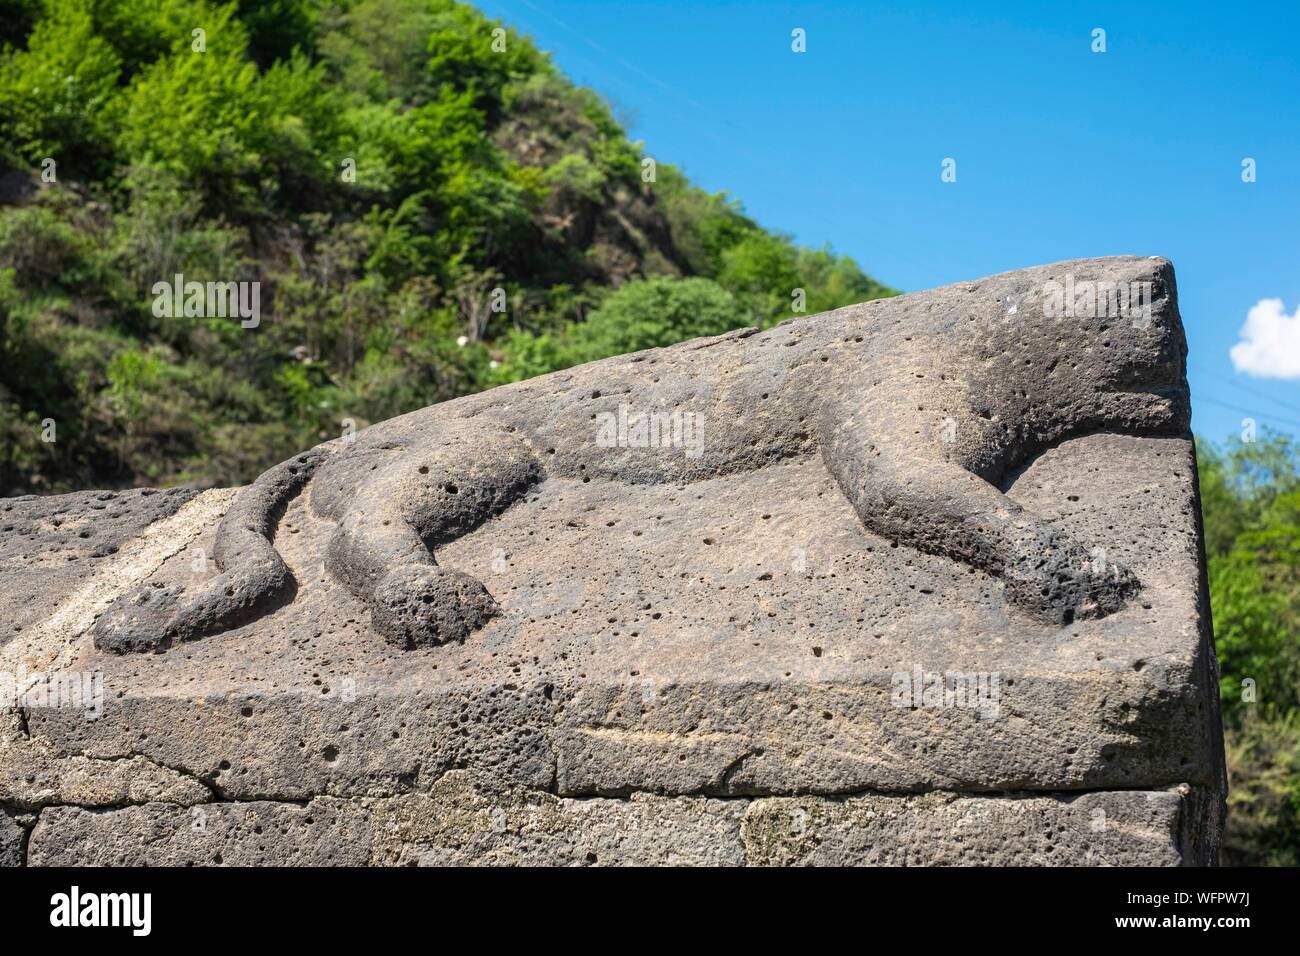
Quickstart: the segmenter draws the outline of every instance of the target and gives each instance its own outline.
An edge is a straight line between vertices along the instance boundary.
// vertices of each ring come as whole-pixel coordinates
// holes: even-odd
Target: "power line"
[[[579,39],[624,69],[641,77],[688,105],[707,121],[707,125],[694,124],[696,129],[703,128],[712,140],[724,143],[715,128],[724,125],[737,135],[728,144],[732,152],[747,159],[751,167],[766,171],[768,193],[803,208],[807,215],[838,233],[846,244],[856,238],[863,238],[863,224],[876,227],[878,232],[900,232],[879,218],[879,211],[873,208],[870,212],[858,209],[853,224],[829,216],[816,208],[808,209],[801,199],[784,189],[782,184],[795,180],[785,169],[773,176],[773,166],[767,156],[757,154],[744,145],[741,130],[732,122],[674,87],[607,49],[555,15],[534,5],[530,0],[519,0],[523,5]],[[924,273],[934,269],[933,255],[925,264],[918,262],[895,244],[884,253]],[[886,281],[875,274],[875,265],[867,264],[872,270],[871,277],[882,284]],[[677,117],[685,119],[682,112],[677,110]],[[843,246],[839,246],[840,254],[846,254]]]
[[[1206,403],[1215,405],[1253,417],[1261,418],[1280,423],[1292,429],[1300,430],[1300,421],[1288,419],[1266,413],[1260,413],[1254,409],[1249,409],[1213,398],[1201,395],[1193,398],[1193,405],[1200,403]]]
[[[1259,389],[1251,387],[1232,378],[1204,367],[1198,363],[1194,367],[1197,372],[1220,380],[1233,387],[1300,414],[1300,407],[1274,397]]]

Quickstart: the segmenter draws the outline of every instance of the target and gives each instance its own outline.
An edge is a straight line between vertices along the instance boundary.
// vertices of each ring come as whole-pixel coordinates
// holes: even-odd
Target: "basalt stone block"
[[[634,794],[626,798],[562,798],[536,789],[490,790],[475,787],[465,773],[453,770],[426,792],[376,799],[317,798],[304,804],[262,802],[209,804],[185,808],[159,802],[98,812],[64,806],[43,810],[30,839],[29,862],[34,865],[566,865],[784,866],[795,865],[1171,865],[1205,861],[1189,824],[1193,815],[1188,789],[1033,795],[963,795],[939,792],[910,796],[871,794],[840,798],[816,796],[739,799]]]
[[[15,815],[0,807],[0,868],[7,867],[16,867],[24,864],[24,832]]]
[[[945,828],[1021,817],[1036,805],[1007,802],[1126,791],[1157,793],[1165,841],[1081,834],[1057,859],[1210,862],[1216,852],[1225,784],[1180,322],[1172,269],[1166,260],[1129,257],[1059,263],[591,364],[419,411],[291,458],[240,491],[209,490],[156,517],[73,583],[5,575],[0,589],[43,609],[0,649],[0,670],[101,676],[104,705],[92,720],[78,707],[39,706],[22,711],[23,747],[49,761],[131,761],[157,780],[158,794],[114,787],[117,814],[139,804],[394,800],[408,829],[438,819],[435,788],[453,772],[480,793],[549,795],[562,819],[654,820],[663,800],[701,836],[689,853],[656,837],[623,846],[626,859],[735,862],[734,812],[704,810],[700,799],[742,798],[749,820],[772,798],[837,800],[879,795],[963,794],[1011,816],[971,816],[943,803]],[[376,861],[615,858],[618,850],[561,836],[528,853],[493,838],[419,840],[374,851]],[[925,827],[875,828],[871,852],[836,836],[824,854],[776,853],[778,862],[998,862],[1007,854],[908,855]],[[22,797],[44,817],[63,803],[89,804],[79,799]],[[1055,852],[1038,843],[1017,858],[1049,863]],[[95,522],[89,496],[64,519]]]
[[[371,837],[369,818],[357,804],[323,797],[303,805],[265,802],[221,803],[183,808],[164,803],[149,803],[116,810],[95,811],[72,807],[56,807],[42,811],[31,836],[28,857],[29,865],[162,866],[227,865],[239,866],[280,865],[321,866],[363,865],[369,862]]]
[[[746,862],[741,832],[747,801],[635,794],[625,799],[609,798],[571,799],[535,790],[486,790],[472,785],[468,774],[453,770],[424,794],[407,794],[371,803],[375,863],[383,865],[628,865],[735,866]]]
[[[135,755],[109,759],[55,751],[42,739],[32,739],[24,730],[19,714],[0,712],[0,803],[28,812],[47,806],[70,805],[93,807],[110,806],[161,800],[187,805],[211,800],[212,792],[202,782],[183,772],[154,763],[144,756]]]
[[[937,793],[908,798],[865,796],[832,800],[813,798],[771,798],[756,800],[747,812],[742,833],[749,865],[918,866],[982,866],[1115,865],[1166,866],[1207,862],[1195,834],[1188,830],[1197,812],[1185,791],[1100,791],[1073,795],[987,797]]]

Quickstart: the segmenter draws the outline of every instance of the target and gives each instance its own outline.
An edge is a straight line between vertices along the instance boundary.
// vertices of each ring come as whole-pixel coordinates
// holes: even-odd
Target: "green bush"
[[[1268,719],[1251,714],[1230,726],[1226,744],[1229,777],[1228,820],[1220,863],[1224,865],[1283,866],[1300,866],[1300,714]]]
[[[718,284],[703,278],[674,279],[664,276],[629,283],[611,294],[584,322],[573,327],[568,337],[568,345],[575,358],[584,362],[622,353],[669,345],[691,338],[718,334],[747,325],[749,317],[740,309],[732,295]]]
[[[748,317],[726,290],[708,279],[656,277],[629,283],[612,293],[585,321],[571,325],[566,331],[516,335],[508,344],[505,361],[494,377],[496,381],[514,381],[562,368],[628,352],[669,345],[692,338],[718,334],[747,325]]]

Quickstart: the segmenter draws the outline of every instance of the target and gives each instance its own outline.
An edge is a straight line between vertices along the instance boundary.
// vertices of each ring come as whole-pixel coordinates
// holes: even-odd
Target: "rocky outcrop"
[[[594,364],[417,412],[290,460],[244,491],[206,491],[121,529],[91,495],[2,502],[35,532],[19,549],[0,549],[4,608],[34,608],[0,647],[0,671],[19,676],[29,696],[0,738],[0,793],[28,863],[616,863],[786,864],[1209,863],[1217,851],[1225,779],[1174,273],[1165,260],[1122,258],[1061,263]],[[67,545],[40,536],[37,508],[113,542],[117,552],[45,584],[29,558]]]

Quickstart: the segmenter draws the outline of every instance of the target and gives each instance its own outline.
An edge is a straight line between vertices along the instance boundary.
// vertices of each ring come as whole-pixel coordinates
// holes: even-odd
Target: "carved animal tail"
[[[188,594],[183,585],[147,583],[122,596],[97,621],[92,630],[95,647],[115,653],[166,650],[170,645],[235,628],[261,615],[277,601],[291,596],[295,583],[290,570],[271,542],[274,529],[290,500],[304,487],[319,466],[333,454],[339,444],[332,440],[274,466],[238,493],[216,531],[212,557],[221,573]]]

